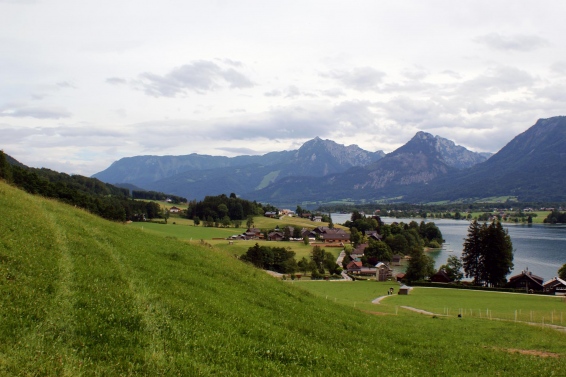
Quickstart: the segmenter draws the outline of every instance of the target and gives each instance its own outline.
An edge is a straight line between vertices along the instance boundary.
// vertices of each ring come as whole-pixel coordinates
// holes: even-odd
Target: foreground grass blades
[[[467,318],[463,321],[405,313],[382,315],[370,314],[277,280],[235,259],[232,253],[154,235],[147,231],[105,221],[69,206],[27,195],[0,182],[0,323],[0,375],[70,375],[74,376],[175,375],[249,375],[257,376],[326,375],[362,376],[384,374],[398,376],[421,375],[558,375],[566,369],[566,336],[558,332],[519,324]],[[553,357],[516,352],[517,349],[544,352]]]

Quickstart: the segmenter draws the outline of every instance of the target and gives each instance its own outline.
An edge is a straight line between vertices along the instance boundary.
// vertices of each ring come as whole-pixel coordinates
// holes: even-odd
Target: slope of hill
[[[566,201],[566,193],[564,189],[566,182],[566,116],[538,120],[535,125],[516,137],[497,153],[485,162],[478,164],[467,170],[452,173],[433,182],[424,190],[411,194],[410,198],[423,201],[486,197],[493,196],[517,196],[520,201]]]
[[[157,237],[121,224],[109,222],[67,205],[26,194],[0,181],[0,275],[0,375],[145,375],[238,375],[261,376],[291,375],[312,376],[329,375],[360,376],[384,371],[393,376],[422,375],[500,375],[518,376],[549,375],[565,368],[566,341],[559,332],[510,323],[487,322],[471,319],[434,319],[414,314],[395,316],[375,316],[316,297],[248,266],[226,253],[168,238]],[[543,358],[506,352],[519,347],[533,347],[558,354],[558,358]],[[500,336],[479,337],[478,326],[487,326]]]

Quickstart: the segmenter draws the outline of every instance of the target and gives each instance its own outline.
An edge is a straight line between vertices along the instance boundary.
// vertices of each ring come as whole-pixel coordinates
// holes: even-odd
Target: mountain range
[[[126,184],[200,200],[207,195],[234,193],[245,198],[276,204],[290,204],[308,201],[325,202],[340,200],[375,200],[413,202],[426,202],[446,200],[474,200],[495,196],[514,196],[523,201],[566,201],[566,194],[563,190],[566,170],[566,116],[538,120],[535,125],[516,137],[494,155],[473,152],[447,139],[420,131],[404,145],[389,154],[366,151],[355,145],[346,146],[318,138],[308,141],[297,150],[268,153],[262,156],[247,156],[229,157],[192,154],[183,156],[140,156],[124,158],[115,162],[107,169],[92,176],[106,182],[120,185]]]

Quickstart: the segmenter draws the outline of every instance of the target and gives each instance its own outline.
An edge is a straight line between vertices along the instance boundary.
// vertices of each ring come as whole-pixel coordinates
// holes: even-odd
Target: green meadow
[[[241,234],[246,231],[245,224],[239,228],[230,227],[230,228],[213,227],[195,226],[192,220],[186,219],[176,215],[172,215],[168,220],[167,224],[161,223],[142,222],[128,224],[129,227],[136,228],[147,233],[198,243],[202,241],[234,255],[243,255],[248,249],[257,243],[261,246],[273,246],[289,248],[296,253],[296,259],[298,260],[304,257],[308,258],[312,250],[312,246],[306,245],[301,241],[285,242],[277,242],[257,240],[236,240],[229,242],[226,238],[235,235]],[[327,223],[316,223],[309,220],[293,217],[284,217],[281,219],[277,219],[260,216],[254,217],[254,227],[261,229],[273,229],[277,227],[292,226],[311,228],[322,225],[327,226]],[[326,248],[326,251],[334,253],[337,257],[341,249],[339,248]]]
[[[409,295],[397,295],[399,284],[394,282],[357,281],[353,282],[326,282],[294,281],[292,284],[328,300],[365,310],[389,313],[399,312],[404,306],[424,310],[441,316],[456,317],[460,314],[462,317],[489,320],[500,320],[524,322],[535,324],[552,324],[566,327],[566,301],[564,297],[500,292],[465,290],[423,287],[414,287]],[[381,296],[386,296],[377,305],[370,302]],[[387,289],[394,287],[395,294],[387,297]]]
[[[0,376],[317,376],[330,375],[353,376],[385,375],[396,376],[462,376],[466,375],[541,376],[563,375],[566,368],[566,335],[560,331],[511,321],[486,320],[475,316],[428,316],[398,309],[400,297],[388,297],[382,305],[360,306],[385,290],[376,283],[358,281],[353,287],[363,287],[352,305],[307,289],[316,287],[337,289],[348,284],[337,282],[292,282],[278,280],[237,260],[229,250],[187,241],[177,234],[159,235],[152,225],[135,226],[112,223],[70,206],[30,195],[0,182]],[[454,298],[429,298],[429,303],[422,301],[410,304],[441,308]],[[418,300],[420,288],[404,299]],[[343,291],[342,297],[349,299],[355,293]]]

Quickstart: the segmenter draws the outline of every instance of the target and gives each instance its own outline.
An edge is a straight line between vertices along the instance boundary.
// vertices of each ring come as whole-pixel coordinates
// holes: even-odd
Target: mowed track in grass
[[[234,375],[267,376],[374,375],[381,371],[392,376],[427,375],[553,375],[565,370],[566,338],[557,332],[510,323],[500,323],[475,320],[439,320],[411,314],[404,315],[376,316],[321,298],[278,280],[235,259],[230,253],[152,234],[126,225],[111,223],[69,206],[31,196],[0,182],[0,322],[0,375],[142,376],[175,375]],[[507,352],[510,348],[549,353],[557,357],[544,357]]]

